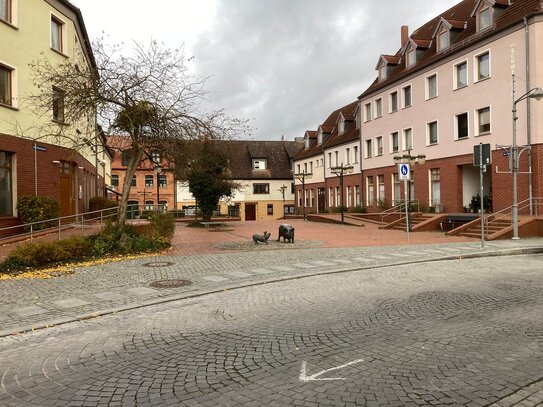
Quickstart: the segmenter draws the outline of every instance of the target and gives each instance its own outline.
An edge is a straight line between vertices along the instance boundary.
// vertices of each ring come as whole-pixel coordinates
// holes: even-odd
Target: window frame
[[[66,92],[62,89],[52,85],[52,121],[63,124],[65,123],[65,100]]]
[[[413,102],[413,89],[411,84],[402,87],[402,109],[405,109],[411,107]],[[408,105],[407,101],[408,102],[410,103]]]
[[[167,188],[168,184],[167,174],[157,174],[157,183],[159,188]]]
[[[371,158],[373,153],[373,146],[372,139],[366,139],[365,142],[365,158]]]
[[[253,170],[267,170],[268,168],[267,163],[267,159],[263,158],[252,159],[252,164]],[[262,163],[264,168],[259,168],[261,167],[261,163]]]
[[[269,195],[270,193],[270,184],[268,183],[253,183],[253,195]],[[262,190],[259,189],[263,188],[262,189]]]
[[[136,175],[133,175],[131,182],[131,187],[137,187],[137,179]]]
[[[438,122],[439,121],[436,120],[429,122],[426,123],[426,134],[427,146],[431,146],[439,144],[439,133]],[[432,141],[432,129],[435,129],[435,141]]]
[[[434,207],[442,204],[441,195],[441,187],[440,168],[431,168],[427,171],[429,171],[429,181],[430,189],[429,187],[430,199],[430,203],[429,201],[430,206]],[[434,185],[438,186],[437,190],[439,191],[439,199],[436,199],[434,195]]]
[[[395,90],[389,93],[389,113],[391,113],[398,112],[399,108],[399,99],[398,90]],[[394,101],[395,103],[392,102]]]
[[[129,148],[121,151],[121,165],[127,167],[131,158],[132,153],[132,149]]]
[[[413,129],[414,128],[410,127],[402,130],[402,146],[401,144],[402,151],[407,151],[413,149]],[[407,132],[409,132],[410,136],[410,144],[408,147],[407,142]]]
[[[465,111],[467,112],[462,112],[455,115],[454,120],[454,140],[462,140],[469,139],[470,128],[469,123],[469,112]],[[466,115],[466,136],[464,137],[460,137],[459,134],[460,129],[458,117]]]
[[[450,30],[445,27],[444,27],[437,33],[436,38],[436,52],[440,52],[450,47]]]
[[[383,136],[378,136],[374,139],[376,140],[375,145],[375,156],[382,156],[383,154]]]
[[[372,106],[371,102],[368,102],[364,104],[364,122],[368,122],[372,120]]]
[[[15,153],[6,151],[0,151],[6,158],[6,164],[0,164],[0,168],[6,172],[7,176],[7,183],[8,187],[2,190],[7,193],[5,197],[7,205],[6,208],[6,213],[2,214],[0,212],[0,218],[12,217],[15,215],[14,188],[14,171],[15,165],[14,163]]]
[[[55,14],[51,14],[50,21],[50,48],[56,52],[66,56],[66,51],[67,47],[66,40],[67,42],[66,27],[66,22]],[[52,32],[56,32],[58,36],[58,44],[55,44],[55,39]]]
[[[454,64],[453,67],[453,90],[456,90],[466,88],[469,84],[469,74],[468,76],[469,67],[468,60],[466,59]],[[465,84],[460,84],[459,81],[459,75],[460,71],[459,69],[461,65],[465,65]]]
[[[118,174],[112,174],[111,177],[111,186],[114,187],[119,187],[119,183],[120,179]]]
[[[406,56],[406,68],[409,68],[415,65],[416,65],[417,59],[417,57],[416,52],[417,52],[416,48],[410,47],[405,54]]]
[[[400,140],[399,131],[394,131],[390,133],[390,153],[398,153],[400,150]],[[396,139],[396,148],[394,148],[394,139]],[[394,136],[395,134],[395,138]]]
[[[380,63],[382,64],[379,66],[378,72],[379,82],[386,80],[388,76],[388,64],[384,63]]]
[[[375,204],[375,185],[374,176],[367,176],[366,179],[366,205],[369,206],[374,206]]]
[[[492,26],[493,24],[493,17],[492,8],[488,5],[484,3],[483,3],[481,8],[478,10],[477,15],[477,32],[482,31]],[[484,26],[483,27],[482,21],[482,17],[484,12],[488,12],[488,24]]]
[[[383,108],[382,97],[380,97],[374,100],[374,105],[375,119],[379,118],[383,116]]]
[[[483,136],[488,135],[492,133],[492,126],[491,105],[476,109],[475,114],[476,126],[477,132],[476,136]],[[488,130],[486,131],[481,131],[481,114],[484,110],[488,110]]]
[[[5,18],[0,17],[0,22],[2,22],[13,28],[16,28],[17,20],[16,22],[17,6],[17,0],[6,0],[6,5],[4,9],[5,14]]]
[[[473,79],[474,83],[480,82],[491,78],[491,59],[490,50],[486,50],[474,56],[474,77]],[[481,76],[481,58],[487,56],[487,68],[488,72],[487,76]]]
[[[146,174],[144,178],[144,186],[147,187],[153,187],[154,185],[154,175],[150,174]]]
[[[0,69],[5,72],[6,82],[6,98],[3,102],[0,98],[0,106],[14,107],[14,73],[15,69],[7,65],[0,63]]]
[[[438,76],[437,72],[434,73],[429,75],[424,79],[426,79],[425,84],[426,82],[426,92],[425,97],[426,95],[426,100],[430,100],[438,97]],[[435,93],[433,96],[430,92],[431,87],[430,86],[430,80],[433,78],[435,81]]]

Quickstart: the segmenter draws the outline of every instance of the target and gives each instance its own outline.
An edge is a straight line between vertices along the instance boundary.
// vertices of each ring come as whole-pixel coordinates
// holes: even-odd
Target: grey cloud
[[[210,98],[210,108],[225,108],[228,114],[243,118],[253,119],[253,137],[259,139],[279,139],[283,133],[289,139],[300,136],[308,129],[315,129],[331,111],[354,100],[375,78],[374,68],[380,53],[395,53],[400,45],[400,25],[408,24],[411,31],[454,4],[445,0],[342,0],[338,1],[320,0],[219,0],[215,24],[200,36],[193,49],[198,74],[211,77],[206,87],[213,92]]]

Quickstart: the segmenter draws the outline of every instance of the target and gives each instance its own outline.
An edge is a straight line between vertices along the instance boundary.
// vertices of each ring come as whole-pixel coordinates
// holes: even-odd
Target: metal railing
[[[523,214],[537,216],[541,213],[543,213],[543,198],[539,197],[535,197],[533,198],[524,200],[518,203],[518,213]],[[510,206],[497,212],[492,213],[484,216],[483,220],[485,228],[485,235],[488,235],[489,228],[488,227],[494,223],[507,220],[512,222],[512,211],[513,207]]]
[[[384,211],[380,212],[381,224],[388,223],[383,220],[389,216],[396,215],[400,214],[399,220],[404,219],[406,214],[406,200],[401,200],[399,204],[388,209]],[[416,212],[420,212],[420,202],[417,200],[410,200],[411,212],[416,208]]]
[[[7,240],[20,239],[18,238],[29,237],[31,241],[38,235],[40,236],[53,233],[57,233],[59,241],[60,239],[61,231],[68,229],[80,228],[82,233],[86,223],[88,224],[98,222],[102,223],[107,219],[113,218],[117,216],[117,207],[110,208],[71,215],[35,222],[0,228],[0,243]]]

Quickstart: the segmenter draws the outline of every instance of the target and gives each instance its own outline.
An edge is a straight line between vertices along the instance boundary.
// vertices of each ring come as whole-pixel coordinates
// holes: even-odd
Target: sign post
[[[34,157],[35,187],[35,195],[38,195],[38,179],[37,160],[37,151],[47,152],[47,147],[43,146],[40,146],[35,143],[34,143],[32,148],[34,151]]]
[[[484,172],[486,172],[486,165],[491,165],[491,148],[490,144],[481,144],[474,146],[473,160],[474,166],[479,166],[480,172],[480,201],[481,243],[481,247],[484,248],[484,181]]]
[[[406,222],[406,231],[408,243],[410,240],[410,219],[409,215],[410,203],[408,197],[408,181],[410,181],[411,173],[410,169],[410,165],[406,163],[400,163],[399,166],[399,172],[398,170],[400,180],[404,180],[404,192],[405,200]]]

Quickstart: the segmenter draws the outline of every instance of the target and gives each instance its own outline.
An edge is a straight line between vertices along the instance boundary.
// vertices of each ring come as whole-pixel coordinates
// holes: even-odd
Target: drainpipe
[[[525,31],[525,64],[526,74],[525,72],[526,80],[526,92],[529,92],[531,88],[530,79],[530,55],[529,26],[527,17],[524,17]],[[532,151],[530,147],[527,151],[528,155],[528,167],[529,189],[529,201],[530,215],[533,215],[533,186],[532,163]],[[531,147],[531,105],[528,97],[527,104],[527,145]]]

